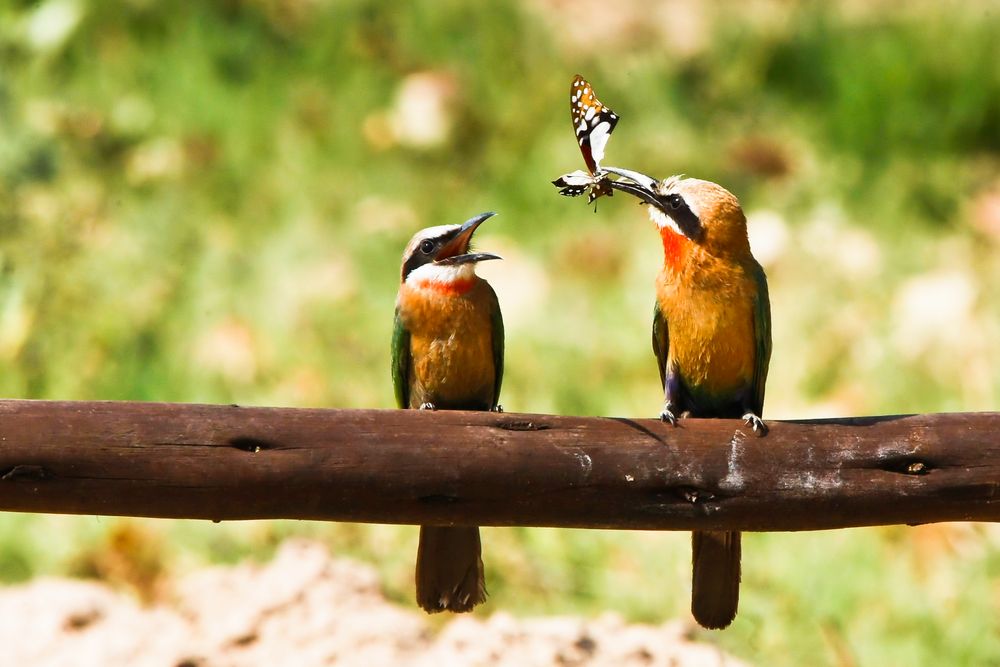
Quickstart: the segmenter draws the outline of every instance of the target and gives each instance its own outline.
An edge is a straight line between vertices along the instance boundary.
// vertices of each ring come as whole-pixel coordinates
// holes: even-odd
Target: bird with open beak
[[[470,242],[477,228],[495,213],[490,212],[479,214],[461,225],[445,225],[424,229],[415,235],[404,250],[392,341],[392,376],[398,407],[431,410],[500,410],[498,403],[504,362],[504,329],[497,296],[491,286],[474,272],[477,263],[501,258],[495,254],[470,251]],[[486,590],[478,527],[421,526],[416,566],[416,596],[419,606],[428,612],[451,611],[464,613],[485,600]]]
[[[605,166],[605,170],[622,178],[607,182],[613,188],[637,197],[646,204],[663,246],[663,266],[657,277],[652,340],[664,394],[660,419],[675,425],[679,416],[741,418],[760,436],[768,430],[761,418],[771,347],[769,296],[765,273],[750,251],[745,215],[736,196],[714,182],[676,176],[660,181],[634,171]],[[703,627],[716,629],[728,626],[736,616],[739,593],[741,548],[739,531],[700,531],[692,533],[693,563],[692,614]]]

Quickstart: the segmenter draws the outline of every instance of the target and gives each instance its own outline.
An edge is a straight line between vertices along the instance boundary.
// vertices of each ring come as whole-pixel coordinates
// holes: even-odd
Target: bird
[[[417,232],[406,246],[402,259],[401,280],[396,303],[391,350],[391,371],[397,405],[405,409],[502,411],[499,401],[504,361],[504,326],[497,296],[490,284],[475,273],[478,262],[501,259],[497,254],[470,251],[470,240],[480,225],[495,214],[486,211],[461,224],[434,226]],[[444,611],[467,612],[484,601],[487,595],[478,526],[421,526],[415,572],[417,605],[429,613]]]
[[[660,181],[638,172],[614,167],[604,169],[623,178],[608,181],[611,187],[637,197],[648,206],[649,217],[656,225],[663,247],[663,266],[657,277],[652,336],[652,344],[664,393],[660,419],[675,426],[679,417],[742,418],[758,437],[768,432],[762,416],[765,387],[772,347],[769,296],[765,272],[751,252],[745,216],[737,196],[712,181],[674,176]],[[695,531],[692,536],[692,614],[699,624],[710,629],[723,629],[734,620],[738,607],[741,561],[741,535],[735,531]]]

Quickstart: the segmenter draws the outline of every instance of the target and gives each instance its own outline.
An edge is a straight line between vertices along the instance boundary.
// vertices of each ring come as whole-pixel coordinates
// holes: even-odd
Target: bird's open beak
[[[454,232],[454,236],[438,253],[435,259],[435,263],[441,265],[455,265],[502,258],[497,255],[489,253],[468,253],[472,236],[478,227],[488,219],[497,214],[493,212],[484,212],[470,219]]]
[[[655,190],[658,180],[639,172],[615,167],[605,166],[602,170],[617,175],[626,180],[614,180],[608,179],[607,183],[613,188],[637,197],[646,203],[656,206],[661,209],[663,205]]]

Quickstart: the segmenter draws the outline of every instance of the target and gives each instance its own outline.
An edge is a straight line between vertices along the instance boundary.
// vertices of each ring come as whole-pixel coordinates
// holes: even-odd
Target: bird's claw
[[[435,411],[436,407],[433,403],[429,402],[425,402],[420,404],[419,409],[422,410],[426,410]]]
[[[677,426],[677,418],[668,406],[664,406],[663,410],[659,413],[659,418],[661,422],[668,423],[675,427]]]
[[[498,404],[490,411],[497,413],[503,413],[504,411],[503,406],[499,404]]]
[[[749,412],[743,415],[743,419],[746,426],[750,427],[754,433],[760,437],[766,435],[768,431],[768,428],[761,418],[752,412]]]

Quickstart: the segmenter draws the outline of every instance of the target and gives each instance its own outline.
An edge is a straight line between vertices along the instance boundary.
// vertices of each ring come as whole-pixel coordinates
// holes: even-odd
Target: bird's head
[[[416,233],[406,247],[402,257],[401,282],[449,284],[462,281],[470,281],[474,277],[476,262],[502,258],[497,255],[481,252],[470,252],[470,245],[473,234],[483,222],[496,214],[492,212],[485,212],[473,217],[461,225],[445,225],[426,228]]]
[[[740,204],[735,195],[716,183],[698,179],[675,176],[659,181],[638,172],[614,167],[604,167],[605,171],[619,175],[621,180],[608,180],[611,187],[635,196],[648,205],[650,217],[663,234],[672,233],[681,236],[711,255],[720,256],[749,253],[746,219]]]

